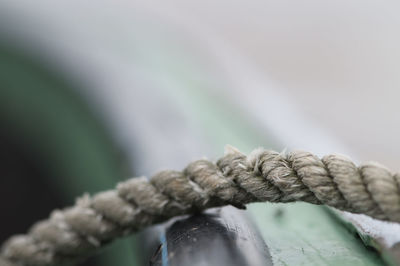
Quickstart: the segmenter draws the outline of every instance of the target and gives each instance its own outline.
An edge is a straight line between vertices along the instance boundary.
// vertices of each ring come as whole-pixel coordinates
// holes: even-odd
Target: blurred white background
[[[317,149],[311,142],[322,143],[325,139],[313,135],[315,127],[320,128],[327,139],[333,138],[347,150],[327,144],[324,149],[328,152],[349,152],[361,160],[378,160],[398,171],[400,123],[398,99],[400,95],[400,18],[398,12],[400,5],[397,1],[285,1],[207,1],[94,1],[27,1],[1,0],[2,14],[10,17],[13,25],[4,25],[0,27],[32,36],[38,41],[19,44],[31,46],[37,45],[52,57],[62,57],[73,68],[80,65],[79,72],[91,72],[109,90],[105,83],[135,74],[138,78],[165,88],[186,73],[181,69],[190,68],[191,75],[208,84],[208,89],[225,94],[231,89],[231,98],[244,100],[243,109],[259,120],[266,119],[269,128],[274,127],[284,146]],[[124,90],[120,88],[118,102],[131,95],[126,82]],[[260,108],[264,96],[268,97],[265,114]],[[275,115],[268,111],[268,105],[274,106]],[[99,76],[101,72],[108,73],[107,77]],[[277,115],[277,120],[268,118]],[[175,66],[181,70],[174,72]]]

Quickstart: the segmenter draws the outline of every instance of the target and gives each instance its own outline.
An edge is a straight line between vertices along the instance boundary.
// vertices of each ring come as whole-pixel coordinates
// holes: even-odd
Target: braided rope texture
[[[84,259],[115,238],[130,234],[147,226],[165,221],[174,216],[198,212],[208,208],[222,206],[229,204],[241,208],[252,202],[291,202],[300,201],[316,204],[324,204],[345,211],[365,214],[380,220],[400,222],[400,175],[391,173],[388,169],[378,163],[368,163],[357,167],[350,159],[340,155],[328,155],[321,159],[309,152],[299,151],[280,153],[259,148],[247,156],[230,146],[226,150],[225,155],[215,163],[205,160],[200,160],[190,163],[182,172],[169,170],[160,172],[150,179],[143,177],[132,178],[117,185],[116,189],[98,193],[92,197],[85,195],[77,200],[74,206],[52,212],[49,218],[34,224],[26,235],[13,236],[3,244],[0,255],[0,266],[26,266],[73,265]]]

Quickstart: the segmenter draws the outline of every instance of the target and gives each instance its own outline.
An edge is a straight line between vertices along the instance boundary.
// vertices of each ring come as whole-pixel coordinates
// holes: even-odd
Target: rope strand
[[[52,212],[49,218],[34,224],[26,235],[13,236],[3,244],[0,255],[0,266],[30,266],[67,265],[76,263],[84,259],[103,246],[116,238],[129,234],[151,225],[165,221],[174,216],[194,213],[208,208],[222,206],[229,204],[241,208],[252,202],[289,202],[302,201],[314,204],[324,204],[345,211],[365,214],[380,220],[400,222],[400,175],[391,173],[388,169],[378,163],[368,163],[358,167],[346,157],[338,155],[329,155],[320,159],[311,153],[300,151],[284,154],[263,149],[254,150],[248,157],[234,148],[228,147],[224,156],[215,163],[205,160],[199,160],[191,163],[181,172],[168,170],[160,172],[150,179],[143,177],[133,178],[118,184],[116,189],[98,193],[92,197],[85,195],[77,200],[74,206]]]

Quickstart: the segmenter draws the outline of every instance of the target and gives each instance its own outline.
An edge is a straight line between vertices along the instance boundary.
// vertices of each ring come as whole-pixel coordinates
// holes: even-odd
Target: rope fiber
[[[116,238],[130,234],[148,226],[165,221],[174,216],[199,212],[208,208],[229,205],[244,209],[246,204],[254,202],[291,202],[300,201],[316,204],[323,204],[348,212],[365,214],[377,219],[394,222],[400,222],[400,175],[391,173],[388,169],[378,163],[367,163],[357,167],[350,159],[340,155],[327,155],[321,159],[309,152],[299,151],[280,153],[259,148],[252,152],[247,156],[230,146],[226,148],[225,155],[215,163],[205,160],[199,160],[191,163],[181,172],[168,170],[160,172],[149,179],[142,177],[132,178],[117,185],[116,189],[98,193],[93,196],[85,195],[77,200],[75,205],[61,210],[54,210],[47,220],[40,221],[33,225],[27,234],[13,236],[3,244],[0,255],[0,266],[26,266],[73,265],[91,255],[100,248]]]

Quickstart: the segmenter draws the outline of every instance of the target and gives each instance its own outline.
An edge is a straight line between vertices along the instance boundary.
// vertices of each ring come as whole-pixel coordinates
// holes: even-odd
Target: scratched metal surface
[[[272,258],[266,245],[253,223],[249,222],[246,217],[246,213],[232,207],[224,207],[210,210],[204,213],[182,218],[175,219],[164,226],[154,229],[160,233],[160,242],[150,260],[150,265],[157,266],[178,266],[187,265],[200,266],[215,265],[226,266],[230,265],[234,266],[247,265],[252,266],[273,265]]]

